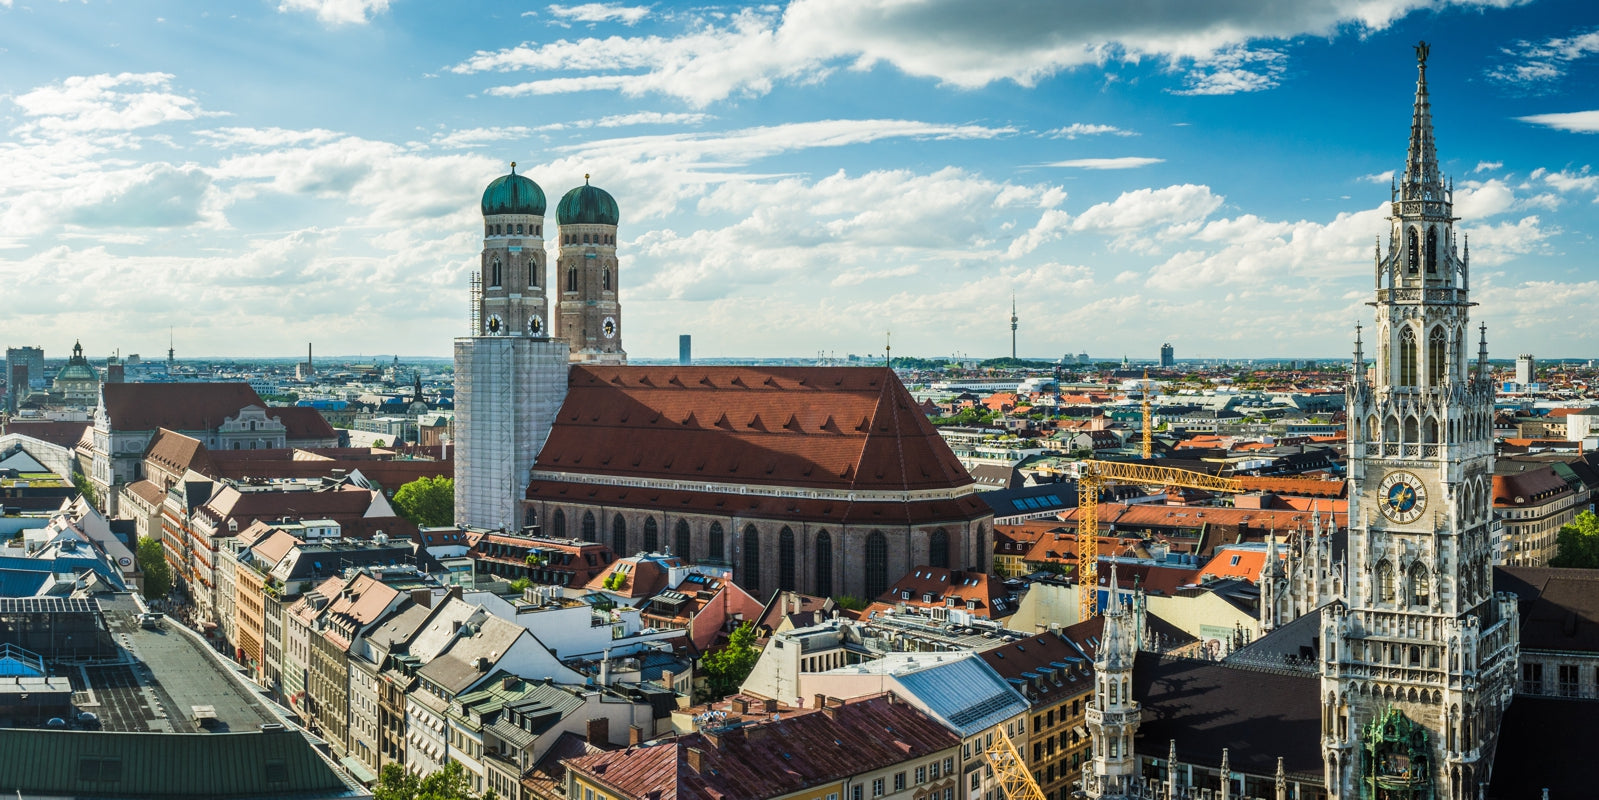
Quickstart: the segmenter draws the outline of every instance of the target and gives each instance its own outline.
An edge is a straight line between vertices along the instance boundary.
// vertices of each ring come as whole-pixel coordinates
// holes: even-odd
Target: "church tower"
[[[1139,623],[1134,610],[1121,595],[1113,561],[1109,581],[1109,607],[1105,610],[1100,642],[1095,654],[1095,686],[1093,699],[1086,711],[1086,720],[1092,743],[1091,761],[1084,774],[1084,794],[1094,800],[1117,800],[1140,797],[1140,761],[1134,750],[1141,718],[1140,704],[1132,697],[1132,672],[1139,645]]]
[[[618,264],[616,256],[616,237],[619,213],[615,200],[605,191],[589,184],[585,175],[585,184],[568,192],[558,205],[560,245],[558,263],[559,297],[554,336],[568,343],[573,362],[626,363],[626,354],[621,343]]]
[[[1345,601],[1326,605],[1321,620],[1322,741],[1329,798],[1338,799],[1469,800],[1488,784],[1499,722],[1512,694],[1519,635],[1514,600],[1491,591],[1492,392],[1484,331],[1474,375],[1468,369],[1469,255],[1456,243],[1451,186],[1440,177],[1427,86],[1427,44],[1416,46],[1419,70],[1405,170],[1391,193],[1390,237],[1375,260],[1375,368],[1369,378],[1357,329],[1352,381],[1347,390],[1350,501]]]
[[[457,524],[515,532],[523,522],[517,516],[530,478],[531,465],[546,437],[566,391],[568,353],[565,343],[549,339],[543,228],[546,199],[541,187],[525,176],[516,174],[514,161],[511,172],[492,181],[481,196],[484,231],[479,273],[473,281],[473,332],[455,341],[455,499]]]

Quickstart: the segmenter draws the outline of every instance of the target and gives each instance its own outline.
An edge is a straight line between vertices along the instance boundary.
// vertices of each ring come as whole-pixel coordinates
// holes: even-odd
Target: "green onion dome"
[[[617,226],[619,218],[619,211],[616,203],[612,196],[603,190],[588,184],[588,176],[585,176],[585,184],[570,191],[563,197],[558,206],[558,220],[561,225],[576,224],[597,224]]]
[[[545,213],[547,201],[542,189],[531,179],[515,173],[515,163],[511,162],[512,173],[499,177],[490,183],[482,196],[481,209],[484,216],[504,214],[515,214],[541,216]]]

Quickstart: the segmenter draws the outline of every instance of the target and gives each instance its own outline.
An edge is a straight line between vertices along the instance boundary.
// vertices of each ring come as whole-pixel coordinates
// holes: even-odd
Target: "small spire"
[[[589,184],[590,177],[590,173],[585,173],[584,180],[585,178],[585,185]]]
[[[1423,199],[1441,192],[1442,184],[1439,175],[1426,75],[1426,58],[1430,47],[1423,42],[1416,46],[1418,61],[1418,78],[1414,104],[1412,125],[1403,186],[1405,199]]]
[[[517,165],[515,161],[511,161],[510,164],[511,174],[515,175],[515,170]]]

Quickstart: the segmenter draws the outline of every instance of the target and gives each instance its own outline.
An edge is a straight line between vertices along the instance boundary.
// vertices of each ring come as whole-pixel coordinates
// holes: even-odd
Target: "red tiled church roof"
[[[885,368],[802,367],[586,366],[571,368],[569,392],[533,469],[615,476],[864,491],[901,491],[968,486],[973,482],[892,371]]]
[[[235,416],[245,406],[266,406],[257,393],[246,383],[123,383],[103,385],[104,405],[114,430],[152,430],[163,427],[174,430],[214,430],[227,418]]]

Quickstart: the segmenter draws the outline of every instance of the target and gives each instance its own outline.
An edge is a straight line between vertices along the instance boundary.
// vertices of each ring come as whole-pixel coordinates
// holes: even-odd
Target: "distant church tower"
[[[1386,254],[1375,259],[1377,366],[1369,383],[1357,334],[1352,384],[1347,389],[1350,500],[1345,602],[1327,604],[1321,618],[1322,747],[1330,800],[1389,797],[1468,800],[1487,787],[1501,718],[1511,699],[1520,632],[1514,599],[1491,593],[1492,391],[1484,335],[1474,376],[1468,373],[1469,256],[1456,247],[1451,187],[1439,174],[1426,79],[1427,44],[1417,46],[1419,70],[1406,168],[1391,198],[1391,231]]]
[[[457,524],[514,531],[524,523],[517,517],[530,477],[530,469],[567,391],[567,343],[549,338],[543,229],[546,200],[542,189],[528,177],[516,174],[514,162],[511,173],[493,180],[483,194],[484,239],[473,299],[478,330],[455,341],[455,499]]]
[[[616,256],[616,237],[619,213],[615,200],[606,192],[589,184],[585,175],[585,184],[568,192],[558,205],[560,245],[558,264],[559,281],[558,310],[554,335],[569,345],[571,361],[626,364],[626,355],[621,343],[618,264]]]

